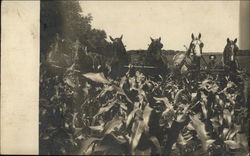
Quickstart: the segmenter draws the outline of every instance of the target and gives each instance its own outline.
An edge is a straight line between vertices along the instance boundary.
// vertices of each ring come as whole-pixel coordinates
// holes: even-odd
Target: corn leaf
[[[116,100],[111,102],[106,106],[102,107],[101,107],[98,112],[93,118],[95,118],[99,115],[103,113],[107,112],[115,105],[117,101]]]
[[[119,129],[123,123],[122,124],[123,119],[117,116],[115,117],[110,121],[108,122],[107,123],[104,128],[103,131],[104,134],[108,134],[115,130],[116,128]]]
[[[137,119],[134,123],[132,129],[131,141],[130,143],[132,152],[134,152],[138,144],[142,134],[143,133],[145,128],[145,124],[144,124],[143,120]]]
[[[162,155],[162,153],[160,143],[158,139],[154,136],[151,136],[149,139],[154,145],[155,146],[157,150],[157,154]]]
[[[104,84],[106,83],[109,84],[110,82],[110,81],[106,79],[103,73],[85,73],[87,74],[82,74],[83,76],[95,82],[101,83],[105,83]]]
[[[140,109],[133,109],[128,116],[126,122],[126,127],[128,127],[131,121],[134,117],[135,113]]]
[[[102,125],[94,126],[89,126],[90,129],[95,131],[102,132],[104,128],[104,124],[100,124]]]
[[[229,146],[230,149],[236,149],[240,148],[240,144],[233,140],[227,140],[223,142],[225,143],[225,144]]]
[[[208,133],[205,128],[205,124],[203,122],[202,123],[198,117],[198,115],[192,115],[194,116],[190,116],[190,118],[192,122],[193,126],[195,129],[197,133],[197,137],[201,140],[202,144],[202,147],[204,151],[207,151],[209,146],[216,140],[214,140],[210,139],[208,135],[207,135]]]

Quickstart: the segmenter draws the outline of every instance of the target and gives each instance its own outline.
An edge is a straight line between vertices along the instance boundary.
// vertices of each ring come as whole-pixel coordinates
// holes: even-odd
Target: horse
[[[151,37],[150,36],[151,42],[147,50],[146,58],[145,59],[145,66],[155,67],[154,68],[153,70],[147,70],[146,68],[144,73],[145,75],[157,78],[158,76],[158,79],[160,74],[161,78],[163,76],[166,74],[168,67],[167,60],[162,53],[163,44],[161,42],[161,37],[157,38],[159,39],[154,39]]]
[[[125,47],[125,46],[122,41],[123,35],[120,36],[122,37],[114,38],[110,36],[109,35],[111,42],[112,40],[111,49],[112,49],[113,59],[111,63],[111,68],[110,77],[114,79],[124,76],[128,69],[127,69],[123,66],[128,65],[129,61]]]
[[[223,65],[226,70],[227,70],[231,69],[229,70],[235,71],[238,67],[238,63],[236,59],[236,53],[239,49],[236,43],[237,43],[237,38],[234,39],[236,40],[229,40],[231,39],[227,38],[227,43],[224,49],[223,53],[223,57],[222,59]]]
[[[200,70],[200,62],[202,55],[202,50],[204,46],[204,44],[201,40],[201,34],[199,33],[198,37],[195,37],[192,32],[191,37],[191,41],[189,47],[185,53],[179,53],[174,56],[173,59],[175,71],[177,71],[177,73],[185,74],[189,72],[187,71],[193,70],[199,72]]]
[[[113,38],[110,36],[109,35],[111,42],[112,40],[112,48],[114,56],[118,58],[119,60],[123,62],[127,62],[128,61],[127,58],[127,53],[125,47],[125,46],[122,41],[123,35],[120,36],[122,37],[117,38]]]
[[[93,72],[102,72],[107,76],[112,77],[110,78],[115,79],[119,77],[124,75],[126,72],[124,66],[124,65],[128,64],[128,59],[125,47],[122,41],[123,35],[120,36],[122,37],[114,38],[110,36],[109,37],[112,42],[110,42],[104,47],[103,48],[102,54],[101,54],[94,52],[90,52],[87,50],[83,50],[83,56],[81,60],[81,63],[87,67]],[[83,66],[84,71],[85,67]],[[84,62],[88,62],[87,64]]]
[[[105,47],[103,49],[104,52],[101,54],[93,52],[88,51],[87,48],[83,49],[82,57],[81,58],[82,70],[88,70],[88,72],[103,72],[106,76],[110,76],[111,78],[115,78],[123,73],[124,73],[123,66],[128,63],[128,58],[126,52],[125,46],[123,45],[122,40],[123,35],[120,37],[115,39],[110,36],[109,36],[112,42],[113,43],[110,43]]]

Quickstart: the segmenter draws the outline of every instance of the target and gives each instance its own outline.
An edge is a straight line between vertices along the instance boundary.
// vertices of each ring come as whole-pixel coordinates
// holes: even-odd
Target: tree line
[[[82,45],[87,47],[89,51],[92,51],[98,53],[105,53],[105,48],[109,44],[106,40],[107,36],[105,31],[103,30],[92,28],[91,24],[92,18],[91,14],[84,15],[81,7],[80,6],[79,2],[74,0],[75,1],[41,1],[41,16],[40,20],[41,46],[40,53],[41,51],[41,58],[45,58],[53,43],[56,36],[57,35],[66,42],[62,46],[62,51],[71,51],[66,49],[72,45],[70,44],[78,40],[79,40]]]

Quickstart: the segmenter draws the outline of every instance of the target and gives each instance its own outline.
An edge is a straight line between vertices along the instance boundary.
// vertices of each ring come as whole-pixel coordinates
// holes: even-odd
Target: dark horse
[[[238,67],[238,65],[236,59],[236,53],[239,49],[237,45],[236,46],[237,39],[237,37],[234,41],[229,39],[228,37],[227,39],[227,43],[224,49],[223,54],[223,64],[225,69],[229,71],[232,70],[230,71],[235,71]]]
[[[113,57],[113,59],[111,65],[111,72],[110,74],[111,78],[115,78],[114,79],[118,77],[124,76],[127,70],[128,69],[123,66],[128,65],[129,60],[127,54],[125,47],[122,41],[122,39],[123,35],[122,34],[120,38],[113,38],[110,36],[109,36],[112,42],[111,46]]]
[[[81,72],[103,72],[105,76],[109,76],[114,79],[121,76],[126,73],[125,69],[123,66],[128,63],[128,58],[126,52],[125,47],[122,42],[122,35],[120,38],[116,38],[114,39],[110,36],[112,43],[107,44],[107,46],[103,47],[103,51],[102,54],[97,53],[89,51],[85,47],[82,51],[80,60],[81,64]]]
[[[202,55],[202,50],[204,46],[204,43],[200,40],[201,36],[200,32],[198,36],[199,37],[194,37],[193,33],[191,36],[192,40],[190,44],[188,49],[187,49],[186,53],[180,53],[175,55],[173,59],[174,61],[174,65],[175,69],[181,73],[182,74],[184,74],[191,70],[195,70],[193,71],[196,72],[196,73],[200,71],[200,63]]]
[[[168,67],[167,63],[167,59],[162,55],[162,51],[163,45],[161,42],[161,37],[157,39],[154,39],[150,37],[151,41],[151,43],[148,48],[147,53],[147,55],[145,61],[145,66],[148,66],[153,68],[151,69],[145,69],[145,74],[148,76],[156,78],[159,78],[159,74],[161,77],[164,76],[166,74]]]

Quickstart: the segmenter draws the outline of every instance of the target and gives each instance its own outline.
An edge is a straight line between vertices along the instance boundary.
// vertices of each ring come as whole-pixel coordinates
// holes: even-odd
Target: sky
[[[227,38],[234,39],[239,37],[239,1],[191,1],[132,1],[80,1],[84,16],[89,13],[93,16],[92,27],[105,30],[108,36],[119,37],[123,34],[123,42],[126,46],[126,50],[147,49],[151,41],[149,37],[156,38],[161,37],[161,40],[166,50],[170,49],[175,50],[185,50],[184,45],[188,45],[191,41],[191,35],[193,32],[196,37],[200,32],[202,36],[201,39],[204,43],[204,52],[222,52],[225,46]]]

